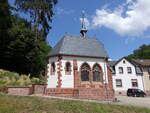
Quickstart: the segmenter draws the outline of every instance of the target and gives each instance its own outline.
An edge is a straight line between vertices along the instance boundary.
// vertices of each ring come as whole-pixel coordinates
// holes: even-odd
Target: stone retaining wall
[[[45,88],[46,88],[46,84],[32,84],[33,92],[35,94],[44,94]]]
[[[8,94],[13,95],[20,95],[24,96],[34,94],[44,94],[45,89],[46,85],[44,84],[34,84],[30,86],[15,86],[7,87],[8,93]]]
[[[45,95],[50,96],[54,96],[67,97],[73,97],[75,92],[75,89],[69,88],[49,88],[45,90]]]
[[[8,94],[13,95],[19,95],[24,96],[32,94],[32,88],[30,87],[8,87]]]
[[[113,100],[114,98],[114,94],[113,96],[114,93],[112,89],[100,88],[102,89],[98,88],[88,88],[90,89],[84,88],[80,88],[79,91],[79,98],[87,99],[98,100]]]
[[[45,95],[47,96],[51,96],[66,97],[79,98],[84,99],[99,100],[113,100],[114,98],[114,93],[112,89],[100,88],[102,89],[98,88],[75,88],[77,89],[69,88],[47,88],[45,91]]]

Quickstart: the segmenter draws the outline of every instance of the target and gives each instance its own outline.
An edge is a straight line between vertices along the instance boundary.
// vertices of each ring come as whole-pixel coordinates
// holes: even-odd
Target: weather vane
[[[80,31],[80,32],[83,37],[85,37],[88,30],[87,29],[85,23],[85,11],[83,9],[82,14],[82,20],[81,18],[82,27]]]

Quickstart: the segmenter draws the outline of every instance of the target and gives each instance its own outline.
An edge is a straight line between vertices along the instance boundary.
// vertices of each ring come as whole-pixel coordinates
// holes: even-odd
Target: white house
[[[113,87],[115,91],[116,94],[126,94],[127,89],[130,88],[137,88],[143,90],[144,90],[143,78],[142,74],[142,70],[138,67],[133,64],[128,60],[125,58],[123,58],[117,61],[111,61],[110,64],[112,68],[113,72]]]

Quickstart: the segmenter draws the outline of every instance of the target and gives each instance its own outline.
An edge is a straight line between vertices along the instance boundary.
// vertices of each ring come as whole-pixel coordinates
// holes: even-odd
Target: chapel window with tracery
[[[93,67],[93,81],[98,82],[103,82],[103,73],[100,65],[99,64],[95,64]]]
[[[81,67],[81,80],[84,81],[89,81],[90,79],[90,66],[86,63],[84,63]]]

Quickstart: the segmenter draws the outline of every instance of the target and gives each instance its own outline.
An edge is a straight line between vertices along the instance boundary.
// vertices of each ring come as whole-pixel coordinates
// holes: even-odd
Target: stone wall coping
[[[34,85],[48,85],[46,84],[31,84]]]
[[[6,88],[32,88],[29,86],[9,86]]]

